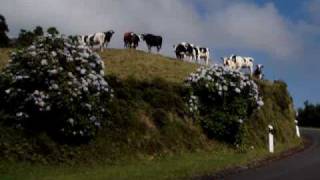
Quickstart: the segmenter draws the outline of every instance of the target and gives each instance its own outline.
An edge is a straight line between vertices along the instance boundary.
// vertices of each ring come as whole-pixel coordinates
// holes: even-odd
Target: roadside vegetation
[[[0,179],[150,179],[181,178],[211,173],[235,165],[244,165],[250,161],[257,160],[268,156],[266,149],[267,142],[268,124],[275,126],[276,153],[301,143],[295,136],[293,103],[285,83],[281,81],[253,80],[223,68],[196,70],[200,67],[195,64],[179,61],[159,55],[146,53],[141,51],[108,49],[98,55],[86,49],[77,48],[74,43],[55,37],[57,33],[53,28],[50,38],[40,41],[33,47],[17,51],[9,62],[9,51],[14,49],[0,49],[1,80],[0,85],[1,102],[0,109]],[[62,50],[65,46],[71,50],[69,54]],[[197,77],[190,73],[199,73]],[[217,79],[222,78],[216,86]],[[77,97],[83,98],[79,103]],[[189,76],[189,82],[185,81]]]
[[[319,128],[320,126],[320,104],[313,104],[307,101],[304,103],[304,107],[299,109],[298,112],[298,117],[297,117],[299,125],[301,126],[308,127],[315,127]]]

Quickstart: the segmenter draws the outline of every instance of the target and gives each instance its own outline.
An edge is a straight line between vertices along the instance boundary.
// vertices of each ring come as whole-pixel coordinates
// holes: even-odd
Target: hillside
[[[196,118],[192,118],[188,115],[184,97],[185,89],[181,84],[187,75],[197,69],[199,65],[179,61],[160,55],[132,50],[107,49],[101,55],[106,65],[106,79],[115,92],[115,97],[111,104],[107,106],[108,112],[108,120],[105,128],[101,130],[96,138],[92,142],[79,146],[71,146],[57,143],[45,134],[26,134],[21,131],[3,126],[0,120],[0,155],[7,158],[0,159],[0,179],[2,171],[10,175],[4,177],[10,177],[30,179],[48,179],[58,173],[67,175],[59,177],[59,179],[72,179],[93,175],[94,179],[121,179],[118,174],[122,174],[122,179],[129,179],[134,174],[134,179],[160,179],[162,173],[170,174],[169,178],[174,178],[209,173],[223,168],[246,163],[250,161],[260,159],[268,155],[266,145],[267,139],[267,124],[274,124],[276,131],[276,153],[296,145],[300,142],[295,136],[294,125],[294,112],[290,95],[284,82],[257,81],[263,95],[265,104],[259,111],[254,111],[245,125],[247,145],[255,149],[238,149],[231,145],[227,145],[214,139],[208,139],[202,130]],[[9,49],[0,49],[0,65],[4,66],[7,62]],[[26,162],[33,162],[29,169],[24,169],[19,161]],[[7,115],[0,112],[0,119],[5,119]],[[82,172],[84,168],[87,172],[85,176]],[[62,164],[63,168],[55,169]],[[5,162],[9,160],[9,165],[1,161]],[[48,166],[42,167],[43,163]],[[74,165],[80,166],[77,169]]]

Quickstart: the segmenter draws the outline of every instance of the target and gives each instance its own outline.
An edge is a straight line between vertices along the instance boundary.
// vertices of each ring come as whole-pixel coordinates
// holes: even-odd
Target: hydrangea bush
[[[2,78],[6,80],[3,99],[7,104],[6,109],[16,116],[13,119],[13,124],[17,127],[33,130],[47,131],[56,135],[64,137],[82,137],[86,138],[94,136],[103,123],[104,120],[103,115],[105,110],[103,104],[109,101],[112,97],[112,90],[104,78],[104,64],[99,55],[91,51],[88,47],[80,45],[78,42],[69,38],[50,36],[39,37],[30,47],[13,52],[9,63],[2,74]]]
[[[187,101],[190,112],[194,115],[199,115],[202,127],[208,135],[210,137],[221,138],[219,139],[233,142],[237,141],[237,138],[240,131],[241,125],[255,109],[259,109],[263,104],[262,97],[260,96],[257,84],[249,77],[238,71],[231,70],[227,67],[216,65],[209,67],[200,67],[195,73],[191,73],[189,77],[187,78],[185,83],[189,90]]]

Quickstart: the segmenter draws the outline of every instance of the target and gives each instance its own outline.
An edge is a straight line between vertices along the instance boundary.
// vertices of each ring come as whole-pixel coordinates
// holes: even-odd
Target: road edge
[[[222,179],[227,176],[233,175],[247,170],[252,169],[258,168],[279,160],[292,156],[296,154],[304,151],[309,148],[312,144],[312,142],[310,138],[309,137],[305,137],[302,139],[302,143],[297,146],[294,147],[279,153],[273,155],[269,155],[266,157],[262,158],[258,160],[252,161],[244,165],[240,166],[231,167],[214,173],[210,175],[197,176],[190,179],[195,180],[201,180],[218,179]]]

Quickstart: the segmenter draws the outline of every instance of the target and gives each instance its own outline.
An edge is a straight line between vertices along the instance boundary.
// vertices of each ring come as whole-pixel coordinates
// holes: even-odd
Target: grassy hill
[[[106,65],[107,79],[110,85],[115,91],[115,98],[109,108],[109,125],[101,131],[96,139],[88,144],[77,146],[69,146],[56,143],[44,134],[39,134],[31,138],[22,132],[0,125],[0,155],[7,158],[0,159],[0,178],[15,179],[49,179],[53,177],[60,179],[152,179],[176,178],[209,173],[227,167],[245,164],[250,161],[259,159],[268,156],[266,145],[267,124],[274,124],[276,131],[276,153],[296,145],[300,142],[295,136],[294,125],[294,115],[292,100],[285,84],[281,82],[258,81],[265,103],[261,110],[253,113],[246,128],[248,136],[247,140],[255,149],[244,151],[211,139],[207,139],[198,124],[193,122],[186,114],[183,98],[180,96],[183,90],[182,83],[185,77],[190,73],[195,71],[199,66],[195,64],[180,61],[157,54],[150,54],[142,51],[109,49],[100,54]],[[7,62],[10,49],[0,49],[0,67],[4,67]],[[29,164],[26,169],[24,163]],[[4,117],[0,113],[0,119]]]
[[[129,50],[109,49],[100,54],[105,61],[107,69],[107,74],[115,75],[121,79],[125,79],[129,77],[140,80],[151,80],[157,78],[161,78],[170,82],[182,82],[187,75],[192,72],[196,70],[199,66],[195,64],[191,63],[182,62],[172,58],[167,57],[157,54],[153,54],[147,53],[143,51],[133,50]]]

